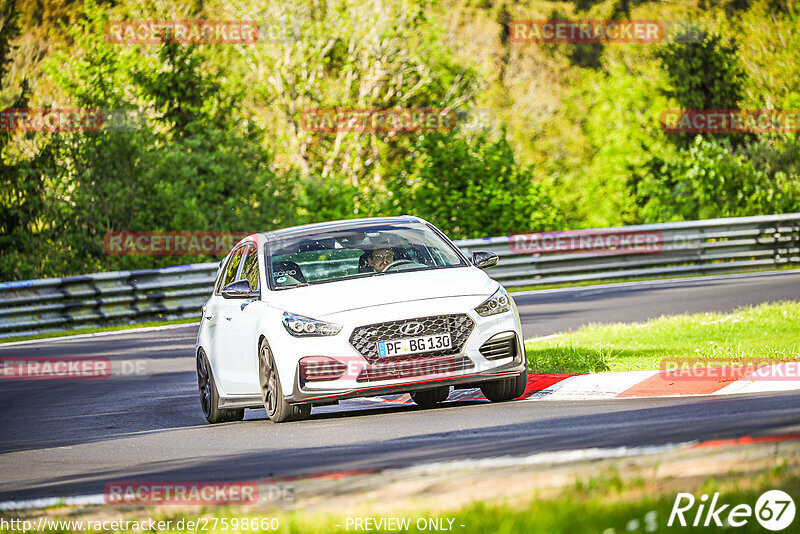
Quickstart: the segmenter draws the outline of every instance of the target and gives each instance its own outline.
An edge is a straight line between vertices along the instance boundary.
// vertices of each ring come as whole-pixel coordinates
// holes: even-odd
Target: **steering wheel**
[[[412,260],[406,259],[400,259],[393,262],[386,266],[383,270],[383,272],[385,272],[394,267],[397,266],[405,264],[414,263]]]

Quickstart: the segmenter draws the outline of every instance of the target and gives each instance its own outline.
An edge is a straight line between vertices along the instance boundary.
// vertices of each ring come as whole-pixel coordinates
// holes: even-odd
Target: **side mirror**
[[[499,262],[499,258],[497,254],[493,252],[485,251],[474,251],[472,254],[472,263],[477,267],[481,269],[485,269],[494,266]]]
[[[240,281],[233,282],[223,287],[221,291],[222,296],[227,299],[256,299],[260,298],[260,291],[256,290],[252,290],[251,286],[248,280],[238,280]]]

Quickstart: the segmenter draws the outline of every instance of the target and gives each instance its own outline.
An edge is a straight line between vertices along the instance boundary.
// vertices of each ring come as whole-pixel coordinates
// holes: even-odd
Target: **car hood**
[[[496,291],[499,285],[482,271],[474,267],[461,267],[412,272],[400,272],[370,277],[326,283],[270,292],[265,300],[270,305],[286,311],[315,318],[323,318],[327,315],[348,311],[383,305],[440,298],[464,296],[483,296],[488,297]]]

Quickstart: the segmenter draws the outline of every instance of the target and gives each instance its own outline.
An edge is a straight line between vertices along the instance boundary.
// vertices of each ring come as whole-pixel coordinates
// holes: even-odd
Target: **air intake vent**
[[[506,332],[494,336],[484,343],[479,350],[482,356],[488,360],[495,360],[513,357],[517,356],[517,338],[515,333],[511,332]]]

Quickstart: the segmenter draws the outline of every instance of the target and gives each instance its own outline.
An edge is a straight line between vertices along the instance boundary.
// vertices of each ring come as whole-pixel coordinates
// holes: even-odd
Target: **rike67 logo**
[[[753,518],[765,529],[772,531],[782,531],[786,529],[793,523],[796,512],[795,504],[791,496],[780,490],[771,490],[762,494],[757,500],[753,508],[748,504],[733,504],[720,502],[720,494],[715,492],[710,500],[708,494],[703,494],[698,500],[690,493],[678,493],[670,514],[667,526],[698,527],[741,527],[747,525]]]

